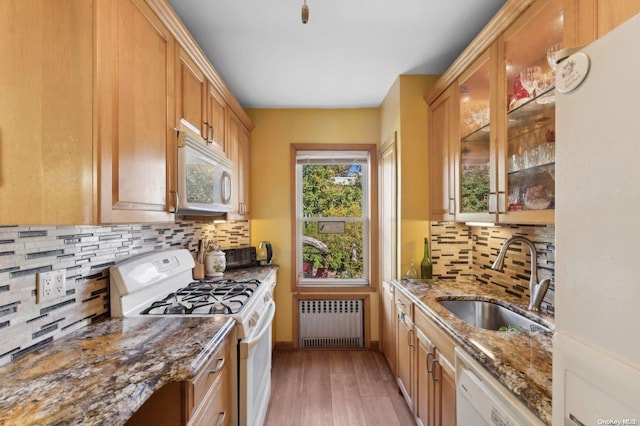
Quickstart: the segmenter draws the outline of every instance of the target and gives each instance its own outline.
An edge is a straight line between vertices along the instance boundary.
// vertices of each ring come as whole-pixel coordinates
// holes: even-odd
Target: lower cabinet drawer
[[[187,383],[187,401],[189,425],[229,425],[231,414],[230,410],[231,404],[231,379],[230,375],[231,367],[230,339],[227,338],[193,380]]]
[[[189,424],[195,426],[225,426],[230,424],[230,420],[231,414],[229,410],[230,406],[229,396],[230,392],[224,387],[228,382],[224,380],[225,376],[219,375],[209,390],[209,391],[204,397],[200,404],[194,412]]]
[[[230,347],[229,340],[226,338],[218,349],[211,357],[209,361],[192,381],[193,385],[193,408],[195,409],[208,393],[210,388],[213,384],[219,375],[222,375],[229,371],[230,357]]]

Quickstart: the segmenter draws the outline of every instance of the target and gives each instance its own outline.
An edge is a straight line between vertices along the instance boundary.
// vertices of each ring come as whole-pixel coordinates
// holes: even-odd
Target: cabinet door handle
[[[214,141],[213,136],[214,131],[213,126],[209,126],[210,134],[209,138],[212,143]]]
[[[438,382],[439,380],[436,376],[435,371],[436,373],[436,367],[440,366],[439,365],[439,363],[437,359],[434,359],[432,365],[432,369],[431,374],[434,382]]]
[[[408,345],[409,347],[413,347],[413,330],[411,329],[409,330],[408,331]]]
[[[205,139],[208,143],[208,137],[209,125],[207,121],[203,121],[203,129],[200,130],[203,130],[201,135],[203,139]]]
[[[222,358],[218,358],[215,368],[213,370],[209,371],[209,374],[216,374],[220,371],[221,371],[225,363],[225,359],[223,356]]]
[[[427,369],[428,374],[434,374],[432,373],[433,369],[433,354],[434,353],[431,352],[427,353],[426,363]],[[431,362],[430,360],[431,358]]]
[[[171,194],[174,194],[174,205],[171,212],[176,213],[178,209],[179,202],[178,191],[176,190],[174,191],[170,191]]]
[[[218,416],[218,419],[216,423],[217,426],[223,426],[226,416],[226,412],[220,412]]]
[[[493,214],[498,212],[497,199],[497,194],[495,193],[491,193],[489,194],[488,203],[488,212]]]

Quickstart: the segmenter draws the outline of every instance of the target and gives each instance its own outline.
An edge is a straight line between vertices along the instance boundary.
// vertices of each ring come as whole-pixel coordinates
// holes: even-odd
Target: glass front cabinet
[[[496,207],[496,182],[495,169],[496,165],[495,148],[495,116],[492,104],[495,100],[494,89],[496,82],[496,45],[495,43],[479,56],[474,62],[458,79],[459,100],[459,143],[455,161],[456,181],[456,221],[495,221]]]
[[[443,161],[448,163],[436,168],[438,176],[434,183],[442,185],[442,190],[432,191],[432,204],[436,207],[430,215],[438,220],[447,219],[451,216],[458,222],[508,223],[521,224],[553,224],[555,213],[555,53],[563,48],[563,0],[538,0],[529,4],[523,12],[502,30],[483,52],[473,59],[449,86],[429,103],[431,121],[430,138],[432,162]],[[453,170],[453,178],[447,179],[443,170]],[[446,105],[455,106],[449,114]],[[455,200],[451,199],[450,191],[455,193]],[[450,195],[448,204],[446,194]]]
[[[500,49],[499,68],[499,118],[497,191],[498,195],[498,222],[503,223],[554,223],[555,185],[555,53],[562,48],[563,20],[562,0],[552,0],[532,4],[530,10],[512,24],[499,40]]]

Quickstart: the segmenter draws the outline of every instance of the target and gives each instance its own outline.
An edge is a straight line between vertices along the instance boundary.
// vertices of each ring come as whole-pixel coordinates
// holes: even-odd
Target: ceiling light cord
[[[302,23],[305,24],[308,22],[309,18],[309,8],[307,4],[306,0],[304,0],[304,3],[302,7],[301,15],[302,19]]]

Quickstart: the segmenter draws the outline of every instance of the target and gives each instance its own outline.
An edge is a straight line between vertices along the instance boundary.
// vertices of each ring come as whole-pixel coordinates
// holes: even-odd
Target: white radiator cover
[[[363,300],[299,300],[299,348],[317,347],[321,348],[346,347],[364,347],[364,323]]]

